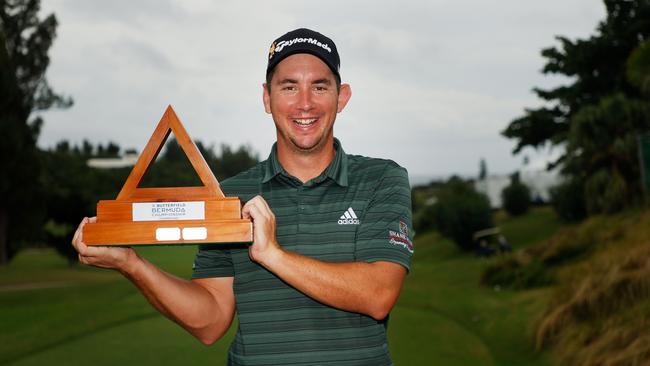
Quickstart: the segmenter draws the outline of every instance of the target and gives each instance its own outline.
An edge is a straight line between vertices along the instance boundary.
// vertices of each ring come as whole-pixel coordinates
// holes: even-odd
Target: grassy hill
[[[636,210],[610,216],[595,216],[578,225],[564,228],[549,240],[496,261],[486,271],[487,282],[494,284],[503,281],[501,285],[528,288],[537,287],[541,282],[528,280],[533,273],[538,278],[546,278],[551,285],[547,287],[551,292],[547,307],[534,323],[538,349],[547,349],[552,351],[554,363],[565,365],[647,365],[650,361],[650,259],[650,210]]]
[[[181,329],[155,312],[130,283],[114,272],[79,266],[70,267],[50,250],[28,250],[20,254],[9,266],[0,270],[0,364],[21,365],[81,365],[150,364],[161,365],[225,363],[225,353],[233,333],[212,347],[204,347]],[[399,302],[392,313],[389,328],[389,344],[396,365],[549,365],[548,355],[534,350],[534,331],[530,321],[542,312],[550,293],[549,288],[518,291],[479,285],[481,273],[494,261],[459,252],[454,245],[433,233],[425,233],[416,237],[416,254]],[[550,209],[537,209],[524,217],[512,219],[497,214],[496,220],[515,248],[529,247],[552,235],[560,226]],[[183,277],[189,277],[194,251],[193,247],[168,248],[141,248],[143,255],[170,272]]]

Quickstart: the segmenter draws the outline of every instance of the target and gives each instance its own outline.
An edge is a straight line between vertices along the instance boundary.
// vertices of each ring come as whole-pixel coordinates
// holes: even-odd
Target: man
[[[412,253],[410,193],[406,171],[392,161],[347,155],[332,134],[337,113],[343,110],[351,96],[350,85],[340,83],[338,51],[332,40],[319,33],[306,29],[297,29],[278,38],[271,46],[263,95],[264,109],[273,116],[277,133],[277,140],[268,159],[247,171],[221,183],[226,194],[239,196],[244,201],[243,216],[253,220],[255,241],[249,246],[200,246],[194,265],[193,280],[186,281],[164,273],[129,248],[86,247],[80,230],[89,219],[84,219],[73,239],[81,263],[116,269],[133,282],[156,309],[180,325],[206,345],[224,336],[237,312],[239,327],[229,352],[229,365],[391,365],[386,336],[388,314],[396,302],[409,266]]]

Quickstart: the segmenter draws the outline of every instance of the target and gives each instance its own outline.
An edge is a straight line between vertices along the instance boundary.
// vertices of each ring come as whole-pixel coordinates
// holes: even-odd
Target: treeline
[[[33,213],[41,216],[38,223],[31,222],[29,229],[33,231],[31,239],[25,244],[41,242],[55,247],[57,251],[74,263],[76,256],[70,244],[73,233],[82,217],[94,215],[97,201],[104,199],[115,199],[132,167],[101,169],[90,167],[87,162],[90,158],[115,158],[120,156],[121,148],[115,143],[94,146],[86,140],[80,145],[72,145],[63,140],[52,149],[40,151],[41,169],[39,198],[40,206]],[[175,140],[171,139],[143,179],[142,186],[159,187],[191,186],[202,184],[181,148]],[[218,152],[213,146],[206,146],[199,141],[196,145],[219,181],[234,175],[258,163],[258,157],[250,147],[244,146],[235,149],[223,144]],[[12,255],[21,248],[17,247],[12,250]],[[133,149],[124,153],[136,153]]]
[[[48,53],[56,37],[57,20],[53,13],[39,18],[40,0],[14,0],[0,2],[0,111],[0,135],[3,139],[0,147],[0,265],[6,265],[21,248],[31,245],[54,245],[59,252],[74,260],[70,245],[71,236],[82,217],[95,214],[95,203],[101,199],[114,199],[132,168],[96,169],[88,166],[87,159],[119,157],[122,149],[115,143],[93,145],[87,140],[76,146],[64,140],[51,149],[43,150],[36,147],[43,121],[35,112],[56,108],[67,108],[73,105],[73,98],[55,92],[48,83],[46,72],[50,61]],[[181,186],[198,184],[198,179],[177,143],[169,141],[163,153],[145,177],[145,186]],[[236,149],[223,145],[218,152],[213,146],[206,146],[198,142],[198,147],[218,179],[222,180],[255,164],[259,158],[245,145]]]

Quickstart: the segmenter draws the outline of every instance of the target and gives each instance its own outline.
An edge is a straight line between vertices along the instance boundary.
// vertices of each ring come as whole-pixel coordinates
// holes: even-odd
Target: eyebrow
[[[298,82],[297,80],[288,78],[284,78],[286,79],[279,80],[278,83],[279,84],[297,84]]]
[[[321,78],[323,79],[319,79],[312,82],[312,84],[323,84],[330,85],[331,83],[331,81],[330,80],[326,78]]]
[[[284,79],[280,80],[279,79],[278,84],[296,84],[299,82],[295,79],[287,78]],[[332,81],[326,78],[322,78],[316,80],[311,83],[314,84],[322,84],[331,85]]]

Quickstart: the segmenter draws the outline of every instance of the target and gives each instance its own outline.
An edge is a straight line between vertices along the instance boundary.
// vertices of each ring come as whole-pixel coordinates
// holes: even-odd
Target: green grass
[[[440,239],[435,233],[422,236],[416,243],[416,250],[418,255],[391,320],[389,335],[395,361],[400,365],[423,364],[450,365],[547,365],[546,358],[534,352],[532,332],[528,327],[530,319],[543,309],[544,299],[548,294],[544,291],[516,292],[482,287],[477,284],[482,269],[489,261],[457,252],[451,243]],[[404,335],[415,344],[402,344]],[[413,317],[413,314],[428,314],[428,317]],[[402,317],[406,322],[400,323]]]
[[[224,339],[211,347],[204,347],[179,327],[156,313],[133,286],[114,272],[80,266],[70,267],[50,250],[25,250],[8,266],[0,271],[0,364],[21,365],[79,365],[150,364],[161,365],[225,363],[226,350],[234,333],[234,326]],[[478,286],[480,272],[493,259],[482,259],[460,252],[449,242],[432,232],[416,237],[416,253],[411,270],[399,301],[392,313],[389,328],[389,345],[396,365],[549,365],[546,355],[536,353],[533,348],[531,320],[542,311],[548,295],[547,290],[516,292]],[[541,209],[520,218],[497,217],[497,221],[515,248],[529,245],[551,235],[558,226],[549,210]],[[189,277],[195,247],[159,248],[139,249],[143,255],[169,272],[182,277]]]
[[[500,227],[503,233],[511,245],[515,248],[519,248],[528,247],[548,238],[552,236],[562,225],[553,212],[551,207],[537,207],[532,209],[526,214],[517,218],[510,217],[503,211],[499,211],[494,215],[496,225]]]

